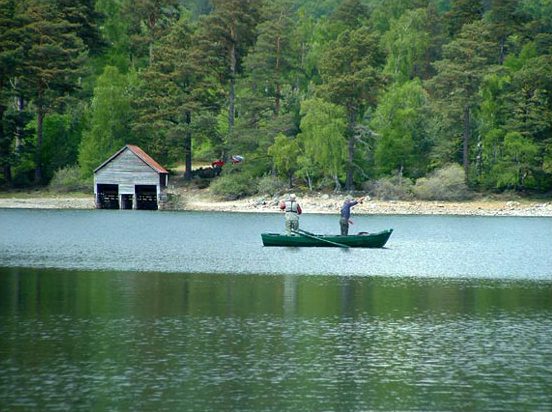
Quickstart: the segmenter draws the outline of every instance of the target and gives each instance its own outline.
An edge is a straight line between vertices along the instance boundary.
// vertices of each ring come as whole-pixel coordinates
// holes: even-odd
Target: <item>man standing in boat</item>
[[[300,206],[296,200],[296,194],[290,194],[287,200],[281,201],[279,206],[281,210],[285,212],[285,227],[287,235],[291,235],[293,230],[299,230],[299,215],[303,212]]]
[[[359,203],[363,203],[365,197],[362,197],[356,200],[351,196],[347,195],[340,211],[340,223],[341,235],[348,235],[349,225],[351,223],[350,218],[351,212],[351,208]]]

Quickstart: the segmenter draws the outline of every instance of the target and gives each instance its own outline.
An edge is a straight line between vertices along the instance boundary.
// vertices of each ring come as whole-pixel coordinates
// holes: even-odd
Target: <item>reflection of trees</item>
[[[297,275],[284,275],[283,278],[284,285],[283,294],[283,299],[284,317],[291,317],[296,314],[297,310]]]
[[[225,317],[262,315],[316,317],[351,316],[402,317],[425,312],[441,313],[476,314],[494,313],[497,308],[513,311],[541,310],[549,307],[550,286],[538,287],[527,281],[512,281],[507,283],[491,280],[396,279],[392,278],[283,275],[279,276],[100,272],[73,272],[68,270],[8,268],[0,268],[0,309],[2,314],[18,314],[28,316],[46,316],[52,314],[71,313],[77,316],[99,315],[120,316],[125,315],[155,317],[182,315],[196,315]]]

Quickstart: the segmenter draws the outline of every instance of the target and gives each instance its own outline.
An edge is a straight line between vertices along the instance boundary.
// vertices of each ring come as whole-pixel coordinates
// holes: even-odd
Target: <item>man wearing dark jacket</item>
[[[357,200],[354,199],[349,195],[346,197],[340,212],[340,223],[341,235],[348,235],[349,224],[353,222],[350,221],[351,208],[359,203],[363,203],[364,197],[360,198]]]

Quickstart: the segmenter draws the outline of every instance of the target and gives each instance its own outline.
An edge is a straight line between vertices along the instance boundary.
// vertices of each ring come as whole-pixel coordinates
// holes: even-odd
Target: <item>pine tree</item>
[[[519,33],[522,28],[525,18],[518,8],[519,0],[492,0],[490,10],[488,13],[488,21],[489,19],[492,35],[498,40],[498,64],[503,64],[507,51],[507,40],[509,36],[517,32]]]
[[[434,63],[438,73],[435,77],[429,80],[428,84],[438,102],[438,110],[443,112],[445,116],[454,118],[461,126],[461,134],[453,130],[454,135],[462,135],[462,162],[467,180],[469,175],[471,137],[473,122],[473,111],[478,106],[480,99],[479,90],[483,77],[491,70],[494,59],[494,48],[490,36],[488,27],[482,21],[478,22],[466,25],[456,39],[444,46],[444,58]]]
[[[100,32],[99,26],[103,20],[104,16],[95,9],[96,0],[55,0],[58,4],[64,19],[74,25],[76,34],[83,42],[89,51],[89,55],[99,55],[107,45]]]
[[[21,37],[21,28],[23,24],[21,16],[18,14],[15,0],[0,0],[0,111],[0,166],[6,183],[10,184],[12,179],[12,172],[11,168],[14,161],[14,151],[15,129],[13,122],[13,118],[7,115],[9,107],[15,95],[15,90],[10,83],[20,72],[22,56]]]
[[[345,108],[347,114],[348,124],[347,132],[348,140],[348,157],[346,179],[346,189],[351,190],[353,186],[353,175],[356,143],[356,139],[354,131],[358,120],[362,118],[367,108],[375,103],[378,90],[381,81],[380,68],[383,62],[383,57],[378,47],[379,39],[367,29],[363,27],[357,30],[344,32],[338,39],[328,45],[320,63],[320,71],[323,82],[318,88],[318,92],[328,100]]]
[[[142,75],[143,83],[137,94],[135,101],[137,116],[134,122],[134,130],[144,135],[155,136],[145,141],[145,146],[155,155],[164,160],[175,160],[180,157],[183,147],[185,163],[185,179],[191,179],[192,156],[192,133],[197,124],[192,121],[219,110],[220,93],[210,66],[204,65],[195,43],[197,39],[187,18],[184,16],[173,26],[171,30],[153,49],[153,63]]]
[[[481,19],[483,15],[483,6],[481,0],[453,0],[451,10],[445,14],[445,19],[446,19],[450,36],[454,38],[462,29],[464,25],[473,23]]]
[[[42,182],[41,152],[43,139],[43,125],[44,117],[57,105],[62,104],[63,98],[78,88],[78,81],[82,74],[83,64],[86,54],[86,50],[82,41],[76,34],[77,27],[64,18],[63,9],[58,8],[56,4],[42,0],[28,0],[25,5],[24,13],[28,19],[28,23],[24,28],[27,36],[26,55],[23,69],[25,76],[21,79],[24,86],[24,93],[30,97],[36,110],[37,126],[35,182]]]
[[[243,69],[242,63],[249,47],[253,44],[255,39],[254,32],[259,13],[260,0],[213,0],[214,11],[201,21],[201,43],[203,48],[204,58],[207,63],[217,68],[220,78],[228,87],[228,124],[229,134],[231,134],[235,124],[236,106],[236,82]]]
[[[178,0],[124,0],[122,11],[122,16],[127,19],[130,40],[132,44],[133,58],[138,61],[146,56],[148,64],[152,64],[153,60],[153,49],[155,41],[161,39],[179,17]],[[138,62],[138,66],[142,65]]]
[[[293,49],[292,36],[293,32],[292,9],[292,4],[290,0],[272,0],[264,3],[261,14],[263,21],[257,25],[258,36],[255,46],[245,59],[246,72],[250,86],[254,89],[254,93],[272,101],[272,110],[275,116],[279,115],[281,107],[282,91],[283,85],[290,76],[290,72],[297,66],[297,52]]]

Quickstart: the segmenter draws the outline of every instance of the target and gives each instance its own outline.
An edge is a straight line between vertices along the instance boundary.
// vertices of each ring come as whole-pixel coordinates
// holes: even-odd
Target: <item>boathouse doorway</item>
[[[158,210],[157,189],[155,185],[136,185],[135,187],[136,205],[137,209],[146,210]]]
[[[119,199],[118,184],[97,184],[97,207],[104,209],[119,209]]]
[[[97,187],[98,208],[105,209],[129,209],[152,210],[158,210],[157,189],[155,185],[136,185],[131,192],[128,187],[123,188],[120,194],[119,185],[109,184],[99,184]]]

